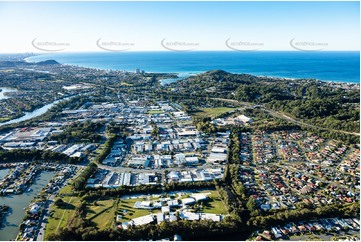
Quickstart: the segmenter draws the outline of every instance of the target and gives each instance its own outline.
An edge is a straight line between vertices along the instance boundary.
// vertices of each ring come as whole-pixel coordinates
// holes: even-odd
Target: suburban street
[[[44,241],[44,237],[46,224],[49,217],[49,209],[51,205],[54,201],[55,199],[55,195],[53,194],[51,194],[48,198],[46,202],[45,201],[44,209],[42,214],[42,218],[39,220],[41,221],[39,231],[36,237],[35,236],[35,240],[40,241]]]
[[[55,201],[56,194],[59,192],[57,191],[48,196],[48,198],[45,203],[43,209],[42,215],[40,219],[38,232],[34,239],[36,241],[44,241],[45,231],[46,226],[49,216],[50,216],[49,211],[51,206]],[[59,189],[60,190],[61,189],[72,181],[81,174],[84,167],[83,165],[77,165],[78,169],[76,174],[72,177],[68,178]]]

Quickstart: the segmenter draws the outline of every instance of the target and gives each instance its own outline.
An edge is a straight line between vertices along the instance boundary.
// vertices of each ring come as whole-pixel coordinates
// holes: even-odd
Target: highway
[[[252,108],[257,105],[260,109],[270,114],[275,117],[291,122],[296,124],[305,126],[322,130],[326,130],[330,131],[343,133],[346,134],[360,136],[360,133],[344,131],[343,130],[329,129],[331,128],[322,127],[310,124],[295,118],[293,118],[283,113],[265,108],[263,104],[259,105],[251,103],[238,101],[236,100],[231,99],[215,98],[211,98],[215,100],[226,101],[238,104],[244,106],[244,108]]]

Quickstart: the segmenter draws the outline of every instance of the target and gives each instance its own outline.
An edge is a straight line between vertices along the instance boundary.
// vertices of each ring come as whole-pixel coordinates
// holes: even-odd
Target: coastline
[[[68,56],[64,59],[70,59],[69,54],[79,54],[77,53],[65,53],[59,56],[56,54],[38,54],[24,58],[24,61],[28,63],[34,63],[46,60],[53,59],[62,64],[62,65],[66,65],[86,68],[104,70],[134,72],[135,68],[128,68],[124,67],[131,64],[127,63],[118,63],[117,59],[109,59],[110,62],[109,67],[100,66],[95,68],[96,62],[85,64],[87,55],[97,54],[97,57],[106,58],[110,54],[103,52],[84,52],[78,53],[86,59],[77,61],[79,63],[63,62],[64,56]],[[335,80],[328,78],[319,78],[309,75],[304,77],[294,76],[283,74],[278,75],[274,72],[282,72],[277,70],[267,73],[267,70],[260,69],[256,70],[247,70],[247,66],[238,67],[239,71],[233,71],[227,70],[221,60],[218,69],[234,74],[246,74],[261,77],[265,77],[275,79],[293,80],[306,79],[339,84],[341,83],[354,84],[360,84],[360,80],[350,81],[350,77],[343,81],[339,80]],[[173,64],[179,66],[171,68],[166,67],[167,70],[164,70],[164,65],[160,62],[158,66],[152,67],[150,63],[147,69],[140,66],[143,65],[147,65],[147,63],[140,63],[138,68],[143,70],[147,73],[165,73],[170,74],[174,73],[178,75],[178,77],[186,77],[203,73],[211,70],[215,70],[211,64],[207,70],[198,70],[195,66],[193,70],[180,70],[186,68],[182,65],[178,65],[178,63]],[[296,73],[311,72],[312,70],[296,69],[292,72]],[[164,56],[164,52],[147,52],[146,54],[152,53],[157,54],[161,53]],[[225,51],[220,51],[218,52],[208,52],[213,53],[221,54]],[[198,64],[202,61],[196,59],[194,63]],[[285,67],[285,72],[291,72]],[[138,52],[136,54],[142,54],[146,52]],[[135,59],[132,65],[138,61]],[[166,65],[172,67],[172,63]],[[134,52],[128,52],[127,55]],[[317,73],[313,75],[317,77]],[[336,52],[339,53],[346,53],[344,52]],[[352,51],[349,53],[356,53]],[[282,62],[278,65],[281,66]],[[191,62],[190,66],[192,66]]]

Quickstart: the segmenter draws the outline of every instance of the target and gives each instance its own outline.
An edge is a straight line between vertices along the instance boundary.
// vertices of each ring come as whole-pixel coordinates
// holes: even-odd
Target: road
[[[346,134],[360,136],[360,133],[352,132],[327,128],[318,126],[303,122],[303,121],[293,118],[283,113],[265,108],[264,105],[257,105],[259,108],[275,117],[280,118],[285,120],[296,124],[305,126],[322,130],[326,130],[330,131],[343,133]],[[234,103],[245,106],[244,108],[250,108],[255,106],[256,104],[246,102],[242,102],[235,100],[231,99],[215,98],[211,98],[215,100],[226,101]]]
[[[137,173],[148,172],[152,172],[163,173],[165,170],[170,171],[176,171],[193,170],[198,168],[200,169],[215,168],[215,165],[205,164],[201,166],[197,167],[186,167],[164,168],[160,168],[154,169],[156,168],[150,169],[138,169],[127,167],[112,167],[100,164],[98,164],[98,168],[115,172],[119,173],[122,172],[133,172]]]
[[[49,209],[52,203],[54,202],[55,196],[53,193],[52,195],[50,195],[46,202],[44,206],[44,209],[42,214],[42,218],[40,218],[41,223],[40,226],[38,234],[35,240],[40,241],[44,241],[44,237],[46,224],[48,220],[49,216]]]
[[[335,132],[339,132],[347,134],[360,136],[360,133],[350,132],[341,130],[337,130],[323,127],[318,126],[307,123],[304,122],[291,117],[284,114],[283,113],[267,109],[262,106],[260,108],[267,112],[276,117],[281,118],[294,123],[305,126],[318,129],[331,131]]]
[[[46,201],[44,206],[42,215],[40,219],[39,220],[39,225],[38,234],[34,237],[34,241],[44,241],[44,237],[46,225],[48,221],[49,215],[50,217],[49,210],[50,208],[53,203],[54,203],[55,199],[55,193],[50,195]],[[83,166],[77,166],[78,168],[77,173],[72,177],[71,177],[64,181],[63,185],[59,189],[56,193],[63,187],[68,184],[81,174],[82,170],[83,170]]]
[[[321,178],[315,175],[311,174],[308,172],[307,171],[306,176],[314,178],[314,179],[322,181],[324,183],[330,184],[334,182],[332,181],[330,181],[325,178]],[[283,165],[274,163],[276,164],[273,164],[281,168],[286,169],[292,170],[294,172],[300,172],[300,170],[291,166],[287,165]],[[339,186],[347,190],[350,188],[349,186],[338,183]],[[305,172],[304,170],[303,172]]]

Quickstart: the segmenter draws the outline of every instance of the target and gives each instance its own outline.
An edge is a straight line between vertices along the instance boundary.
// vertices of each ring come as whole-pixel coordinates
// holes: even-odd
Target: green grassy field
[[[149,109],[148,114],[161,114],[165,112],[162,110],[150,110]]]
[[[50,210],[51,211],[53,211],[53,216],[49,217],[45,232],[45,240],[47,240],[47,236],[48,234],[57,232],[60,228],[65,227],[73,220],[75,213],[75,208],[81,204],[80,198],[76,196],[69,196],[65,194],[70,194],[72,193],[72,189],[70,185],[67,185],[69,186],[65,186],[59,193],[59,197],[58,195],[55,199],[55,201],[60,198],[68,205],[65,206],[60,208],[56,206],[53,204]]]
[[[75,216],[75,208],[81,204],[80,198],[76,196],[68,196],[64,194],[70,194],[72,188],[68,185],[61,190],[59,194],[63,194],[62,200],[69,205],[59,208],[53,204],[51,210],[54,211],[52,216],[48,218],[48,223],[46,227],[45,240],[49,234],[57,232],[60,228],[65,227],[71,223],[75,223],[77,218]],[[114,224],[114,215],[116,208],[116,200],[111,198],[108,199],[95,202],[97,203],[91,202],[87,205],[87,213],[86,218],[90,220],[96,224],[99,229],[111,228]],[[55,201],[60,197],[59,195]]]
[[[224,214],[228,214],[227,210],[222,201],[219,194],[216,190],[200,190],[196,193],[203,193],[208,194],[210,200],[202,202],[203,207],[202,212],[207,213]],[[135,209],[133,204],[137,201],[142,201],[141,197],[137,199],[132,199],[120,200],[118,207],[118,215],[123,215],[122,221],[128,221],[133,218],[144,216],[149,214],[149,210],[141,209]],[[190,196],[190,194],[184,194],[179,197],[175,196],[175,199],[182,199]],[[162,211],[159,209],[151,210],[151,213],[158,213]],[[150,200],[154,201],[160,198],[153,198],[153,196]],[[128,210],[126,214],[123,213],[124,210]]]
[[[226,112],[229,112],[234,110],[237,108],[220,107],[216,107],[218,108],[202,108],[198,109],[198,111],[191,113],[194,115],[198,117],[210,117],[214,118]]]
[[[124,86],[133,86],[133,84],[125,82],[121,82],[121,85]]]
[[[5,118],[0,118],[0,122],[4,122],[10,120],[12,118],[7,118],[9,117]]]
[[[91,219],[97,215],[105,210],[107,210],[113,206],[114,202],[114,200],[105,200],[101,201],[97,201],[88,205],[87,206],[87,213],[86,217],[87,219]]]
[[[155,209],[150,211],[146,209],[135,209],[134,205],[136,201],[148,200],[146,198],[142,198],[120,199],[117,204],[117,198],[109,197],[107,198],[102,198],[96,201],[87,201],[86,219],[94,222],[99,229],[113,228],[115,221],[114,215],[122,215],[122,222],[127,222],[131,219],[151,214],[160,213],[162,209]],[[67,185],[59,192],[59,196],[55,200],[62,198],[67,205],[60,208],[54,205],[51,208],[53,215],[49,217],[45,235],[45,240],[47,239],[49,234],[57,232],[60,228],[65,227],[71,223],[76,224],[77,220],[75,216],[75,208],[81,204],[80,198],[76,196],[71,196],[72,190],[71,186]],[[202,212],[206,213],[227,214],[227,211],[217,191],[207,189],[209,190],[200,190],[196,193],[204,193],[208,195],[210,200],[201,202],[203,207]],[[190,194],[184,194],[179,197],[175,195],[174,199],[180,199],[188,197]],[[150,197],[151,202],[159,199],[159,197]]]
[[[111,228],[114,224],[114,215],[116,207],[116,201],[117,200],[109,198],[111,199],[97,201],[96,204],[92,203],[90,203],[87,207],[87,213],[86,218],[90,220],[96,224],[99,229]]]
[[[134,205],[136,201],[140,201],[143,199],[127,199],[125,200],[120,200],[119,204],[118,205],[117,214],[123,216],[121,221],[123,222],[128,221],[133,218],[141,217],[142,216],[149,215],[149,210],[143,209],[136,209],[135,210]],[[162,211],[159,209],[154,209],[150,211],[153,213],[158,213]],[[124,210],[127,210],[126,214],[124,214]]]
[[[228,214],[227,210],[222,201],[218,192],[219,191],[214,190],[211,190],[207,191],[203,191],[199,193],[206,193],[210,192],[212,194],[208,194],[208,195],[210,199],[207,201],[202,202],[203,206],[202,212],[206,213],[223,214]]]

